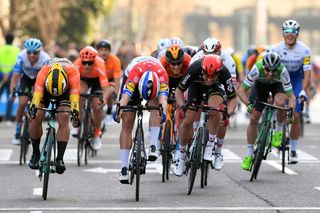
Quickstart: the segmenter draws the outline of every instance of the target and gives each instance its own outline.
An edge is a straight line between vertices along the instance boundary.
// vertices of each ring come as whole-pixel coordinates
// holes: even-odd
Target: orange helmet
[[[202,69],[203,73],[207,74],[208,75],[214,75],[220,72],[222,68],[223,65],[221,57],[217,55],[215,55],[209,54],[211,55],[207,55],[204,57],[201,66],[202,64]]]
[[[176,61],[182,61],[184,57],[184,52],[182,48],[178,45],[176,44],[172,44],[174,45],[171,45],[167,48],[166,53],[166,57],[167,61],[171,62]]]
[[[91,46],[88,46],[84,48],[80,51],[80,57],[82,61],[95,61],[95,59],[97,55],[97,51]]]

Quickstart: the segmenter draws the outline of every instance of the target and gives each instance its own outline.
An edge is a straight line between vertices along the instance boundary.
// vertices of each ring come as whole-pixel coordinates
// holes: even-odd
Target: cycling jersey
[[[74,63],[74,64],[79,71],[80,73],[80,77],[83,78],[93,79],[94,78],[99,78],[100,85],[101,87],[105,87],[108,86],[108,79],[106,75],[105,65],[103,59],[97,56],[90,72],[85,72],[84,67],[83,67],[81,58],[76,59],[76,60]]]
[[[68,60],[64,58],[55,58],[51,60],[46,64],[46,65],[42,67],[37,76],[34,88],[34,92],[32,102],[36,107],[39,107],[41,101],[43,97],[43,95],[45,91],[45,85],[46,77],[52,66],[56,63],[57,63],[61,64],[67,75],[68,82],[67,87],[70,94],[71,112],[75,108],[78,112],[79,110],[79,104],[80,82],[80,76],[79,72],[75,66]]]
[[[160,82],[159,96],[163,95],[168,96],[168,75],[166,71],[159,61],[159,60],[153,57],[149,56],[141,56],[133,59],[131,63],[130,63],[125,71],[125,76],[127,76],[127,79],[123,91],[122,89],[122,94],[126,94],[130,97],[132,96],[136,88],[136,87],[139,83],[139,81],[144,72],[149,71],[151,71],[156,72],[159,78]]]
[[[160,60],[160,62],[165,69],[168,74],[168,77],[171,78],[181,78],[185,75],[190,62],[191,58],[188,54],[184,53],[184,58],[182,66],[180,72],[176,74],[171,71],[170,65],[167,61],[166,56],[163,56]]]
[[[311,69],[311,63],[310,59],[311,55],[311,51],[309,47],[306,46],[303,42],[299,41],[298,40],[292,49],[287,48],[284,41],[271,48],[271,51],[273,51],[279,54],[282,62],[288,71],[290,76],[291,83],[293,88],[294,96],[298,97],[302,89],[302,83],[304,75],[304,71],[310,71]],[[299,99],[297,97],[296,112],[300,112],[301,108]]]
[[[225,67],[227,68],[231,75],[232,79],[232,80],[234,83],[237,82],[237,77],[235,63],[232,57],[228,52],[224,51],[222,51],[220,55],[221,58]],[[203,51],[204,50],[201,50],[195,54],[192,58],[189,66],[195,62],[196,61],[203,58],[205,55]]]
[[[116,78],[116,79],[121,77],[121,66],[120,59],[116,56],[110,53],[105,61],[105,65],[106,73],[108,80],[110,80]]]
[[[36,63],[32,66],[28,58],[26,49],[25,49],[20,52],[16,61],[16,63],[13,69],[13,72],[21,74],[26,75],[31,79],[35,79],[37,75],[37,74],[42,67],[44,65],[50,60],[50,56],[45,52],[40,50],[39,57]]]
[[[265,84],[273,84],[277,82],[283,83],[282,84],[282,85],[286,94],[291,94],[292,92],[292,86],[290,82],[290,78],[288,72],[282,63],[273,75],[275,77],[269,80],[268,81],[265,77],[264,69],[263,67],[262,60],[259,60],[253,67],[243,82],[242,86],[247,89],[252,88],[256,81],[257,82]]]
[[[202,71],[201,62],[202,64],[202,59],[199,59],[189,66],[187,73],[181,80],[178,86],[179,89],[183,92],[187,90],[190,85],[191,84],[195,82],[206,87],[208,86],[205,82],[203,78]],[[227,68],[223,65],[223,69],[219,72],[218,77],[215,83],[213,83],[213,86],[218,85],[218,87],[222,87],[226,94],[228,101],[236,96],[236,93],[230,73]],[[200,88],[196,88],[194,89],[198,89]]]

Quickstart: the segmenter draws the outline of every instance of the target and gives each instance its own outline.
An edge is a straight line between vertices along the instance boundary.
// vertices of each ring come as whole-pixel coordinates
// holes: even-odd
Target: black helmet
[[[96,48],[97,50],[101,48],[106,48],[111,51],[111,44],[109,40],[102,40],[100,41],[96,44]]]

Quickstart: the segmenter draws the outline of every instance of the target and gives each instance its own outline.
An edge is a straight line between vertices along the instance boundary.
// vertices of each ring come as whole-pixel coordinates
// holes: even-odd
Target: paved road
[[[240,166],[241,158],[246,154],[245,125],[240,125],[229,130],[223,153],[225,161],[224,169],[219,172],[211,170],[209,176],[209,182],[207,188],[201,189],[198,178],[191,196],[187,196],[187,176],[177,177],[171,175],[169,182],[161,183],[161,165],[160,161],[148,164],[147,174],[141,177],[141,194],[139,203],[135,201],[135,191],[133,186],[127,185],[121,185],[118,181],[118,175],[120,168],[118,137],[120,125],[114,124],[103,137],[103,147],[96,158],[89,158],[89,165],[78,167],[76,163],[76,141],[72,138],[68,146],[65,158],[67,169],[64,175],[50,175],[49,191],[47,201],[43,201],[41,197],[42,182],[39,181],[35,171],[30,169],[25,165],[19,167],[18,162],[19,147],[11,145],[10,140],[14,133],[14,126],[8,126],[0,122],[0,211],[24,212],[46,212],[53,211],[96,212],[115,211],[119,212],[132,211],[155,211],[159,212],[178,211],[200,211],[237,212],[241,211],[250,212],[294,212],[320,211],[320,184],[319,177],[320,171],[319,164],[320,155],[319,134],[320,124],[312,124],[307,126],[306,135],[301,141],[298,152],[300,156],[300,162],[296,165],[288,165],[287,173],[283,174],[279,169],[280,163],[275,151],[268,156],[268,161],[264,161],[257,180],[249,183],[249,173],[241,170]]]

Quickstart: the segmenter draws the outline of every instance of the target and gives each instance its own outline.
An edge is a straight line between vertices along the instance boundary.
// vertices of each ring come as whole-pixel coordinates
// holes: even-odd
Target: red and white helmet
[[[221,44],[219,40],[213,37],[210,37],[206,39],[203,43],[203,51],[206,53],[212,54],[216,54],[220,55],[221,49]]]
[[[157,97],[159,92],[160,85],[160,81],[158,75],[154,72],[149,70],[145,72],[140,79],[138,88],[139,90],[139,92],[142,98],[147,101],[151,100]]]

